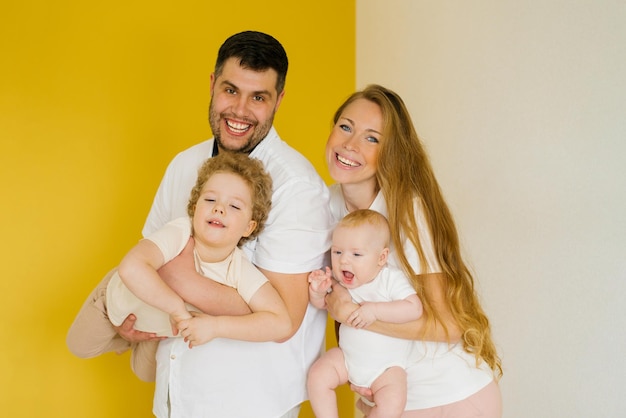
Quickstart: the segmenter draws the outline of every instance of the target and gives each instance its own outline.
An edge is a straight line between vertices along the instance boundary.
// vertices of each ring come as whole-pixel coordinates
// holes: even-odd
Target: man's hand
[[[119,327],[114,327],[120,336],[131,343],[137,343],[147,341],[159,341],[164,339],[167,337],[160,337],[153,333],[144,332],[134,329],[134,325],[137,319],[134,314],[130,314]]]

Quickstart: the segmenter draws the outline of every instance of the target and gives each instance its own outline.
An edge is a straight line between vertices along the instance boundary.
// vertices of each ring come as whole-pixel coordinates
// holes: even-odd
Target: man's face
[[[276,90],[277,72],[272,69],[260,72],[240,67],[238,59],[230,58],[224,64],[222,72],[219,76],[211,74],[211,99],[209,111],[209,121],[214,136],[220,148],[231,151],[249,153],[268,133],[272,126],[274,116],[283,97],[284,91],[279,94]]]

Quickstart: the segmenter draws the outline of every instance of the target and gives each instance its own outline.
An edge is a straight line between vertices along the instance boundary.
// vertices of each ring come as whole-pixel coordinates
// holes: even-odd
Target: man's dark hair
[[[283,47],[276,39],[269,35],[261,32],[251,31],[244,31],[231,36],[222,45],[219,50],[215,67],[215,73],[216,77],[221,75],[225,61],[233,57],[239,59],[239,65],[243,68],[250,69],[256,71],[265,71],[271,68],[277,72],[277,76],[276,89],[279,94],[283,91],[285,84],[288,67],[288,60],[287,55]]]

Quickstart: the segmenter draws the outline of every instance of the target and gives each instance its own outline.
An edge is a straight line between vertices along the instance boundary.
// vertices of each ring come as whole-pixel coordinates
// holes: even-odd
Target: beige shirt
[[[154,332],[162,336],[173,336],[169,319],[169,315],[140,300],[123,283],[119,275],[115,273],[107,288],[107,307],[109,319],[114,325],[119,326],[131,312],[137,317],[135,328],[141,331]],[[206,277],[236,289],[247,304],[259,288],[267,282],[266,278],[247,258],[241,249],[235,248],[227,258],[217,263],[210,263],[202,261],[194,251],[197,271]],[[146,238],[155,243],[163,254],[165,262],[174,258],[182,251],[189,239],[191,232],[191,223],[188,217],[182,217],[170,222]],[[188,305],[188,310],[200,311],[195,307]]]

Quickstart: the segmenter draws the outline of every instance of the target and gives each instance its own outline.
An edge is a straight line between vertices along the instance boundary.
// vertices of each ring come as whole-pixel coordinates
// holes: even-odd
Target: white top
[[[168,314],[138,299],[125,285],[116,271],[107,287],[107,311],[109,318],[114,325],[119,326],[131,312],[138,317],[134,327],[140,331],[154,332],[161,336],[173,336]],[[224,260],[214,263],[210,263],[200,260],[196,252],[196,268],[204,276],[236,289],[247,304],[261,286],[267,282],[267,278],[248,260],[241,249],[236,248]],[[165,263],[169,261],[181,253],[188,241],[191,234],[191,222],[189,217],[182,217],[170,222],[146,238],[155,243],[163,255]],[[191,305],[187,305],[188,310],[199,310]]]
[[[168,392],[171,404],[171,417],[237,417],[279,417],[307,398],[305,385],[308,368],[323,351],[327,313],[309,305],[301,327],[291,339],[284,343],[265,342],[261,343],[219,339],[191,349],[180,339],[169,339],[160,343],[157,355],[157,373],[153,412],[158,417],[168,417]],[[268,135],[249,156],[261,160],[273,181],[272,207],[264,230],[256,239],[244,245],[243,250],[256,266],[279,273],[302,273],[321,268],[330,245],[331,220],[328,189],[308,160],[280,139],[273,127]],[[213,143],[211,139],[178,154],[168,167],[158,191],[144,229],[144,234],[148,234],[171,219],[186,215],[186,206],[200,166],[212,153]]]
[[[371,387],[372,383],[387,369],[393,366],[407,368],[413,342],[409,340],[390,337],[363,329],[354,328],[343,323],[339,330],[339,345],[343,352],[350,382],[362,387]],[[372,302],[388,302],[398,300],[403,300],[416,293],[409,281],[402,271],[386,265],[372,281],[353,289],[348,289],[355,303]]]
[[[484,361],[477,369],[475,356],[466,352],[460,344],[450,345],[446,343],[414,341],[413,345],[412,362],[407,369],[408,379],[407,410],[424,409],[448,404],[465,399],[488,385],[493,379],[493,373]],[[429,265],[425,268],[420,265],[417,249],[406,239],[404,248],[409,262],[417,273],[440,272],[441,269],[436,259],[430,231],[424,216],[421,202],[416,200],[415,207],[420,240]],[[336,222],[348,213],[340,186],[336,184],[330,187],[331,197],[331,211]],[[385,200],[380,191],[370,207],[387,217],[388,213]],[[389,264],[398,267],[399,263],[392,248]]]
[[[417,250],[411,243],[408,238],[404,240],[404,249],[408,260],[417,274],[441,272],[441,270],[434,251],[432,236],[424,215],[421,203],[417,198],[414,205],[416,216],[416,222],[418,229],[419,238],[428,264],[426,267],[421,266]],[[341,188],[339,184],[334,184],[330,186],[331,202],[331,210],[334,221],[337,222],[348,214]],[[388,211],[385,200],[380,190],[369,209],[375,210],[388,218]],[[392,243],[390,250],[389,264],[400,269],[400,263],[395,254]]]

